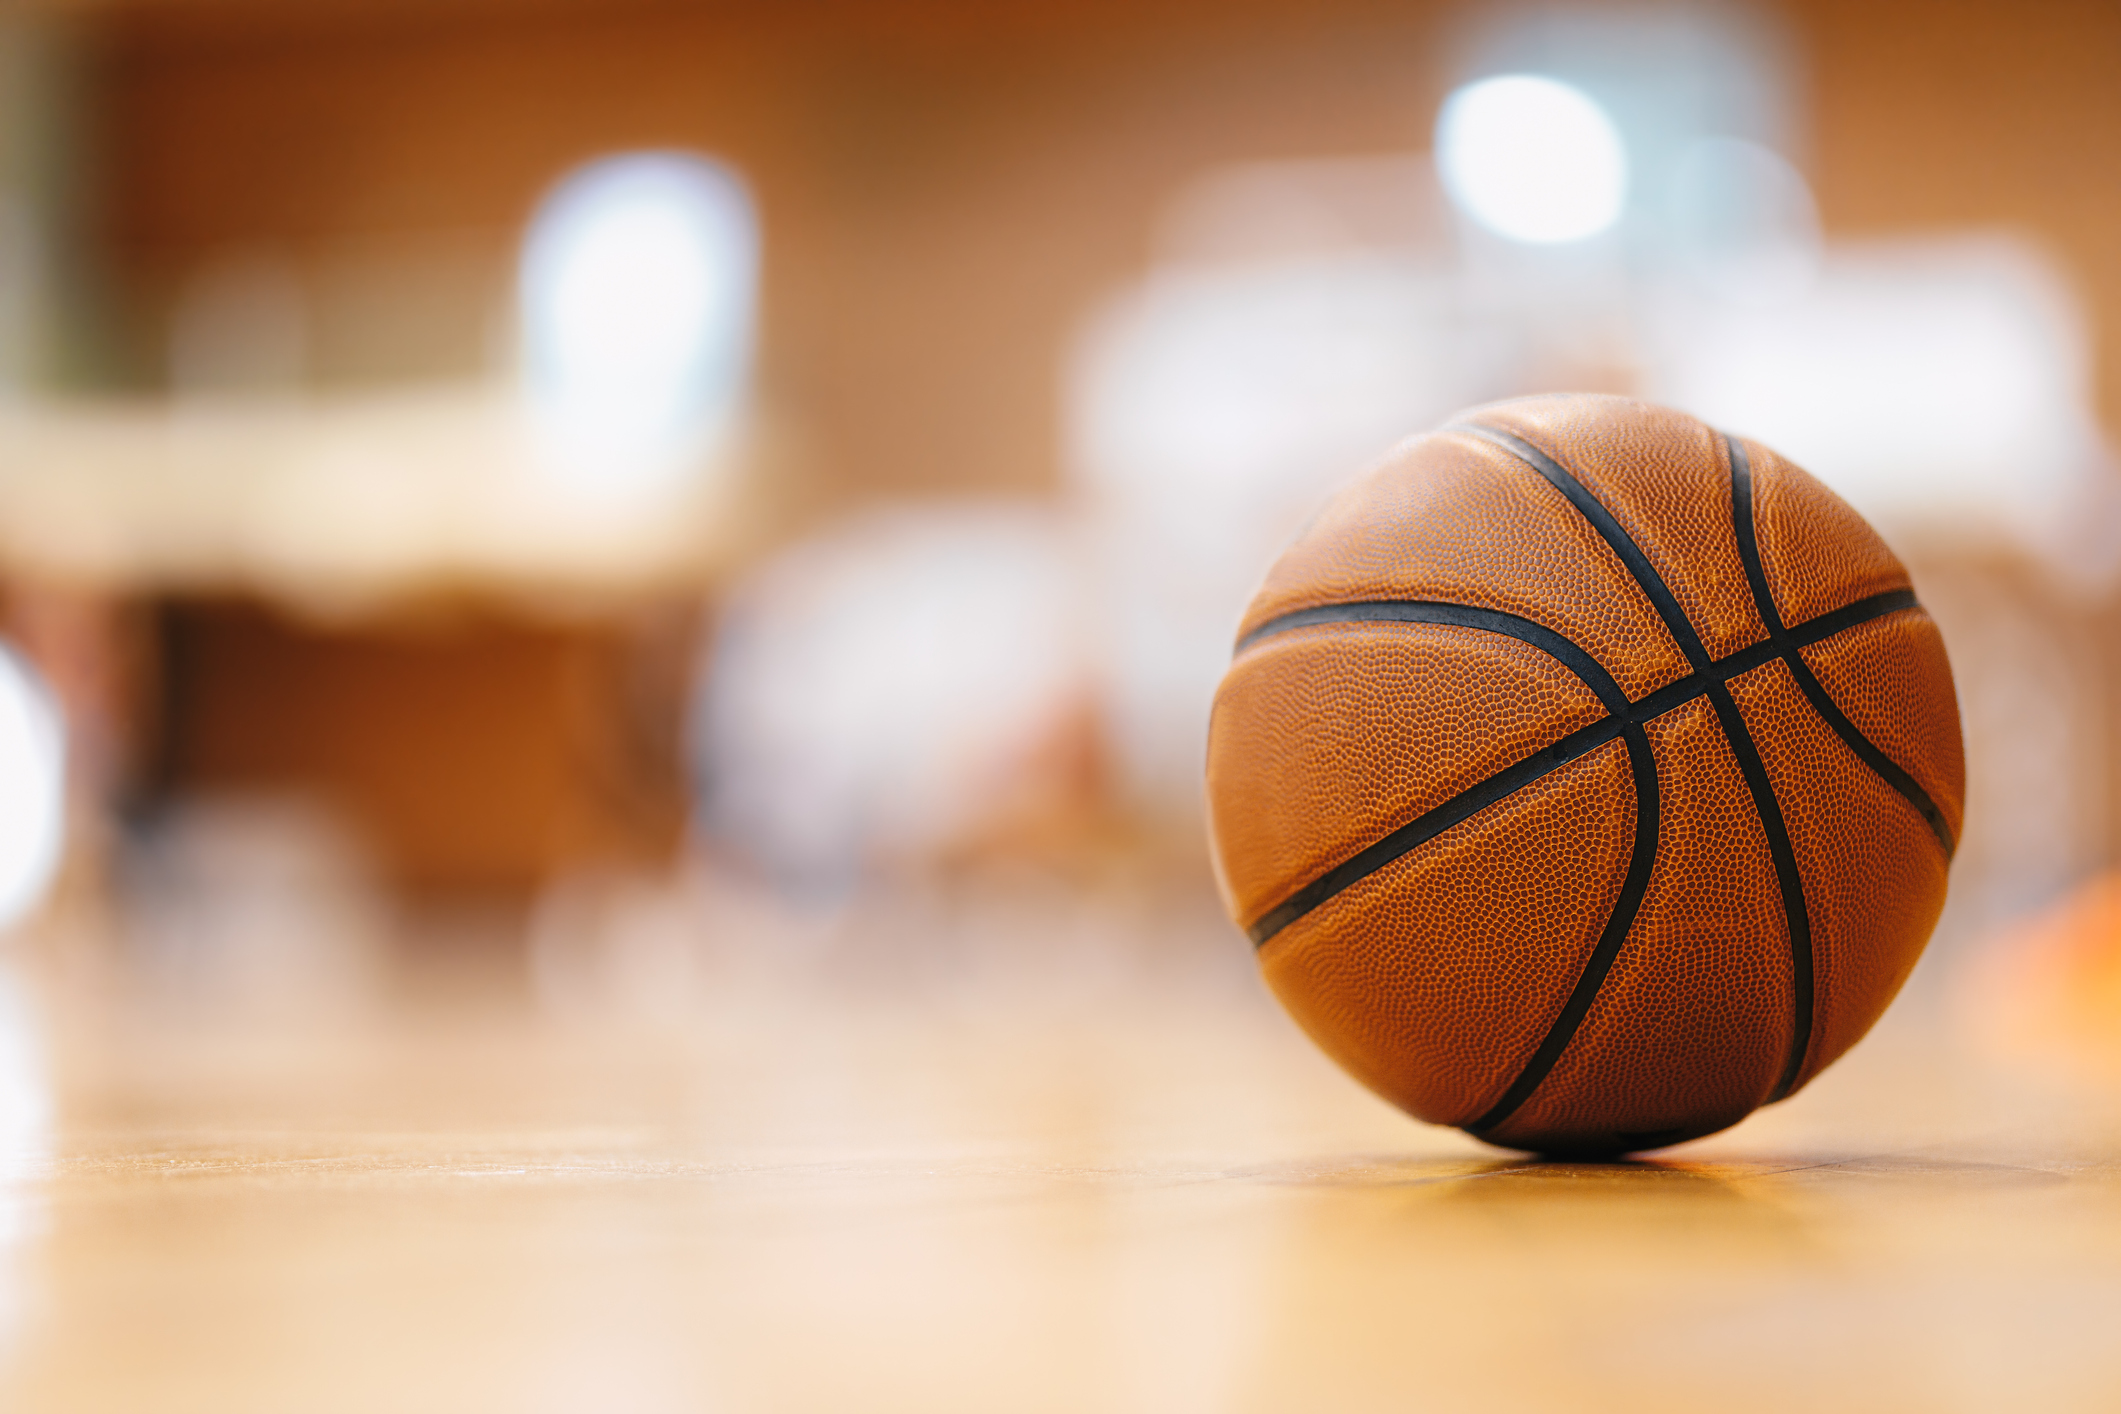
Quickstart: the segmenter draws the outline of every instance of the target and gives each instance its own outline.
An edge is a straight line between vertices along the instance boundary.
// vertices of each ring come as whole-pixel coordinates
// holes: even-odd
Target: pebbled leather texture
[[[1918,778],[1938,805],[1956,837],[1963,825],[1964,756],[1956,701],[1942,637],[1925,611],[1916,608],[1863,624],[1802,650],[1802,657],[1839,708],[1867,738]]]
[[[1908,586],[1906,571],[1873,528],[1851,507],[1811,475],[1749,438],[1743,444],[1749,454],[1756,496],[1756,526],[1763,569],[1784,623],[1794,625],[1870,595]]]
[[[1244,618],[1241,635],[1295,609],[1367,599],[1436,599],[1515,613],[1545,624],[1601,658],[1632,699],[1685,674],[1687,665],[1642,591],[1593,529],[1537,473],[1502,450],[1470,437],[1443,432],[1415,440],[1331,502],[1273,568]]]
[[[1625,398],[1580,395],[1524,399],[1472,410],[1448,430],[1409,440],[1333,500],[1267,575],[1210,719],[1209,823],[1227,906],[1258,943],[1266,980],[1306,1031],[1361,1081],[1415,1115],[1528,1151],[1594,1154],[1655,1147],[1722,1128],[1812,1077],[1862,1036],[1905,980],[1937,919],[1964,801],[1957,707],[1943,646],[1896,559],[1857,514],[1802,470],[1748,440],[1735,461],[1722,434],[1685,415]],[[1616,551],[1572,500],[1506,444],[1511,437],[1548,458],[1601,506],[1626,542]],[[1377,620],[1376,605],[1410,602],[1485,612],[1484,626]],[[1784,657],[1800,657],[1812,696]]]
[[[1725,1127],[1764,1102],[1779,1076],[1791,1023],[1787,935],[1765,836],[1736,762],[1708,701],[1700,698],[1647,724],[1663,791],[1657,854],[1644,904],[1587,1016],[1553,1070],[1527,1103],[1488,1137],[1499,1143],[1537,1147],[1542,1136],[1618,1129],[1636,1133]],[[1614,1100],[1625,1097],[1625,1122],[1614,1114]]]
[[[1602,403],[1587,399],[1541,399],[1489,409],[1479,419],[1483,424],[1512,432],[1559,460],[1608,507],[1661,573],[1712,657],[1722,657],[1767,637],[1739,558],[1733,525],[1728,477],[1714,431],[1692,417],[1649,405],[1637,405],[1637,414],[1613,426]]]
[[[1770,664],[1731,682],[1732,693],[1745,714],[1783,808],[1805,887],[1814,938],[1818,1014],[1799,1087],[1862,1038],[1904,983],[1937,921],[1945,895],[1947,861],[1915,809],[1854,757],[1798,691],[1786,665]]]
[[[1368,840],[1452,798],[1524,756],[1606,715],[1596,695],[1557,661],[1524,642],[1468,628],[1427,624],[1333,625],[1301,629],[1270,640],[1232,666],[1219,698],[1211,731],[1211,772],[1221,777],[1242,774],[1280,807],[1217,820],[1215,837],[1237,916],[1254,918],[1341,858],[1351,840]],[[1455,684],[1450,694],[1425,690],[1443,677]],[[1310,723],[1304,732],[1286,730],[1292,719]]]
[[[1306,1031],[1358,1079],[1413,1113],[1448,1124],[1468,1124],[1502,1094],[1559,1011],[1621,887],[1634,826],[1625,747],[1616,741],[1543,779],[1349,888],[1271,940],[1260,954],[1268,981]],[[1558,837],[1573,841],[1568,858],[1556,860],[1547,843]]]

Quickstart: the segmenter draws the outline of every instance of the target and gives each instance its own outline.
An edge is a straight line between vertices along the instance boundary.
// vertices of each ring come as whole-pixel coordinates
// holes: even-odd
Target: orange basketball
[[[1306,1031],[1357,1078],[1412,1114],[1514,1149],[1585,1155],[1652,1148],[1717,1131],[1800,1088],[1866,1033],[1912,970],[1940,911],[1963,802],[1963,758],[1954,689],[1943,644],[1901,565],[1860,515],[1775,452],[1657,406],[1613,396],[1549,396],[1489,405],[1405,444],[1334,499],[1273,568],[1247,614],[1211,720],[1207,794],[1225,902],[1256,943],[1267,981]]]

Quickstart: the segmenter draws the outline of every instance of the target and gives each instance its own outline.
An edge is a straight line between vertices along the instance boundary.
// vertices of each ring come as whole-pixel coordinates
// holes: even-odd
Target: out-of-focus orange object
[[[2051,908],[2016,925],[1994,940],[1965,975],[1957,1000],[1973,1034],[1987,1050],[2072,1072],[2121,1079],[2121,871],[2108,871],[2091,878]]]

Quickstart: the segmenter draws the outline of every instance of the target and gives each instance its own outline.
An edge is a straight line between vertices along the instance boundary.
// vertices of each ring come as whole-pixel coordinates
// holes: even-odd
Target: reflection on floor
[[[526,953],[462,945],[450,968],[372,967],[356,1005],[320,1006],[284,973],[280,993],[224,993],[78,937],[17,946],[0,1000],[0,1405],[10,1410],[999,1410],[2106,1408],[2121,1391],[2121,1094],[1971,1061],[1919,1002],[1799,1099],[1651,1164],[1533,1164],[1406,1121],[1348,1083],[1274,1011],[1206,899],[1093,905],[1065,892],[906,900],[802,927],[725,891],[709,925],[654,892],[604,884],[547,905]],[[343,951],[321,977],[349,989]]]

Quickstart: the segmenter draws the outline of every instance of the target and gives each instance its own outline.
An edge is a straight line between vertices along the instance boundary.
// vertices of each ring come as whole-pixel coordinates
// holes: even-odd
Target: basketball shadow
[[[1472,1177],[1494,1166],[1488,1159],[1462,1157],[1422,1157],[1387,1155],[1338,1155],[1309,1160],[1296,1160],[1227,1171],[1225,1178],[1277,1185],[1334,1190],[1390,1190],[1453,1183]]]
[[[1650,1198],[1666,1200],[1748,1201],[1740,1189],[1698,1165],[1676,1160],[1624,1158],[1603,1160],[1531,1157],[1521,1159],[1489,1161],[1475,1174],[1467,1189],[1490,1201],[1537,1200],[1566,1194],[1571,1197],[1608,1196],[1621,1199]]]
[[[1694,1165],[1668,1160],[1576,1160],[1530,1157],[1507,1159],[1357,1155],[1285,1163],[1229,1172],[1226,1177],[1270,1183],[1341,1190],[1382,1190],[1428,1188],[1474,1191],[1509,1200],[1544,1195],[1600,1193],[1674,1195],[1684,1193],[1742,1196],[1730,1184]]]
[[[1279,1165],[1244,1175],[1256,1181],[1300,1187],[1316,1197],[1308,1220],[1320,1233],[1354,1234],[1386,1253],[1407,1242],[1411,1251],[1488,1250],[1499,1253],[1624,1252],[1626,1261],[1684,1261],[1688,1252],[1749,1253],[1775,1260],[1807,1250],[1814,1244],[1803,1209],[1725,1166],[1661,1159],[1604,1161],[1366,1155]]]
[[[1610,1243],[1643,1260],[1678,1261],[1691,1252],[1793,1254],[1813,1245],[1808,1222],[1801,1210],[1717,1167],[1667,1159],[1602,1161],[1529,1159],[1490,1162],[1463,1181],[1430,1189],[1401,1216],[1409,1223],[1433,1224],[1561,1249]]]

